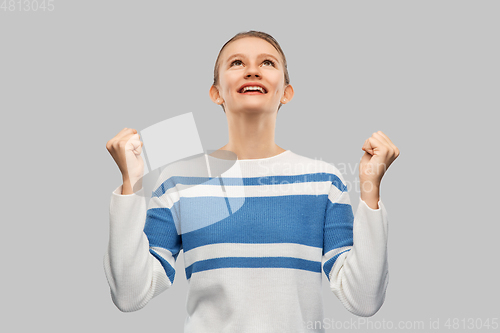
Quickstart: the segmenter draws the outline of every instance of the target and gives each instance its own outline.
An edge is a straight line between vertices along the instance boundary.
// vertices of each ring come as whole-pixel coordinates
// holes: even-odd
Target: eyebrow
[[[261,54],[259,54],[258,57],[270,57],[274,59],[279,63],[281,62],[274,56],[270,54],[264,53]],[[239,54],[234,54],[230,56],[227,60],[228,61],[236,57],[240,57],[244,58],[245,56],[245,55],[238,53]]]

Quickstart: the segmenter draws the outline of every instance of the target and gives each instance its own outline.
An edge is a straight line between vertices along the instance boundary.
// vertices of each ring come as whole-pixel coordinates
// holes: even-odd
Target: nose
[[[245,75],[247,77],[251,77],[253,74],[255,77],[259,77],[261,76],[260,69],[258,65],[249,65],[247,68]]]

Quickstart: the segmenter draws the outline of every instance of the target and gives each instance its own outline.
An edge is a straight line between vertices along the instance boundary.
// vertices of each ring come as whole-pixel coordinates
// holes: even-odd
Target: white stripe
[[[321,195],[328,194],[331,186],[331,181],[318,182],[284,183],[280,184],[241,186],[234,185],[229,186],[225,186],[225,192],[223,191],[217,178],[217,184],[209,185],[203,184],[194,186],[178,184],[177,187],[182,197],[201,197],[205,196],[224,197],[262,197],[271,196],[294,195]]]
[[[237,243],[220,243],[202,246],[195,248],[184,253],[185,268],[197,261],[216,258],[229,257],[291,257],[320,262],[323,248],[314,247],[300,244],[288,243],[261,243],[257,244]]]
[[[160,197],[152,197],[149,201],[148,209],[157,208],[162,208],[167,207],[165,208],[171,209],[173,205],[174,204],[172,200],[170,200],[168,196],[164,194]]]
[[[210,320],[210,332],[312,332],[314,331],[303,329],[305,321],[312,323],[323,321],[323,308],[322,299],[324,291],[322,287],[323,273],[297,269],[279,268],[247,268],[232,267],[196,272],[191,276],[189,297],[185,306],[189,309],[195,309],[193,315],[186,320],[185,332],[206,332],[208,320]],[[229,324],[224,319],[216,320],[224,313],[230,314],[231,318],[248,319],[243,323]],[[270,330],[263,331],[263,326],[269,324]],[[203,305],[203,311],[197,311]]]
[[[155,197],[151,199],[149,208],[153,208],[166,207],[171,209],[175,202],[179,201],[180,196],[187,198],[204,197],[221,197],[236,198],[259,197],[293,195],[323,195],[328,194],[329,201],[350,204],[348,193],[341,191],[332,185],[330,181],[318,182],[287,183],[267,185],[237,186],[225,186],[225,193],[221,187],[218,179],[213,179],[213,184],[217,181],[217,185],[208,185],[203,184],[194,186],[180,184],[176,185],[179,191],[178,193],[175,188],[170,189],[160,197]]]
[[[346,204],[350,204],[350,200],[348,192],[342,192],[342,193],[338,199],[337,198],[337,203]]]
[[[247,175],[261,176],[282,175],[298,175],[310,173],[330,173],[338,175],[340,173],[336,167],[326,161],[320,160],[316,160],[295,154],[292,152],[285,161],[274,160],[253,162],[247,163],[244,159],[243,161],[239,160],[235,163],[235,166],[227,171],[228,177],[233,177],[231,174],[239,169],[242,174]]]
[[[329,202],[335,203],[342,194],[343,192],[336,187],[337,186],[331,185],[330,185],[331,187],[329,191],[328,198],[331,201]]]
[[[158,247],[149,247],[157,253],[164,259],[173,267],[171,268],[175,268],[175,260],[170,251],[166,249]]]
[[[352,246],[346,246],[344,247],[333,249],[328,252],[323,256],[322,261],[322,266],[330,259],[334,257],[336,255],[346,250],[348,250],[352,249]]]

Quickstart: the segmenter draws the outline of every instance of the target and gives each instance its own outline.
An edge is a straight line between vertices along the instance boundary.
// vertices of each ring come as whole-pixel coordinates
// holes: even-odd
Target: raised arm
[[[359,316],[371,316],[377,312],[383,304],[388,281],[387,238],[387,214],[381,201],[377,202],[380,209],[374,210],[367,206],[365,202],[361,200],[354,218],[347,189],[343,180],[340,176],[338,181],[333,183],[329,194],[326,211],[324,229],[323,269],[328,279],[332,291],[349,311]]]
[[[123,184],[113,191],[111,198],[109,214],[109,242],[103,261],[105,274],[107,278],[113,302],[119,310],[126,312],[135,311],[144,307],[151,299],[170,287],[173,283],[175,272],[175,261],[181,248],[181,237],[177,234],[172,211],[173,203],[168,197],[163,183],[164,175],[161,175],[156,185],[147,209],[143,188],[129,194],[122,194]],[[108,142],[107,147],[117,162],[129,159],[128,168],[129,172],[135,168],[131,160],[140,154],[141,144],[133,141],[138,140],[138,136],[132,130],[128,132],[124,129],[117,135],[116,140]],[[135,152],[135,156],[124,156],[126,150]],[[132,178],[132,184],[138,185],[138,180]],[[142,171],[139,166],[136,174],[141,175]],[[120,170],[124,171],[124,164],[119,164]],[[124,175],[124,186],[127,179]]]
[[[347,310],[356,315],[366,317],[374,315],[381,307],[385,298],[385,293],[389,279],[389,274],[387,258],[387,216],[383,203],[379,201],[380,209],[374,210],[367,206],[365,202],[360,202],[354,218],[346,187],[342,183],[341,190],[333,184],[329,194],[325,218],[323,269],[330,283],[330,288]]]
[[[331,289],[350,312],[360,316],[371,316],[379,310],[385,299],[385,295],[388,282],[388,256],[387,252],[388,230],[387,212],[380,199],[379,192],[381,180],[387,169],[399,155],[399,150],[383,132],[379,131],[366,140],[362,148],[365,152],[360,162],[359,176],[360,180],[360,201],[354,218],[346,185],[342,175],[336,169],[329,195],[326,209],[324,230],[323,269],[329,280]]]

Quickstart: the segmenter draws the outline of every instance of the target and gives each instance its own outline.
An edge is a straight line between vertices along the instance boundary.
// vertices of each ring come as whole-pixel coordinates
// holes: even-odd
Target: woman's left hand
[[[381,130],[372,134],[372,136],[366,140],[362,148],[365,152],[361,159],[359,168],[360,188],[362,194],[366,190],[379,189],[382,178],[386,171],[392,163],[399,155],[399,150],[392,142]]]

